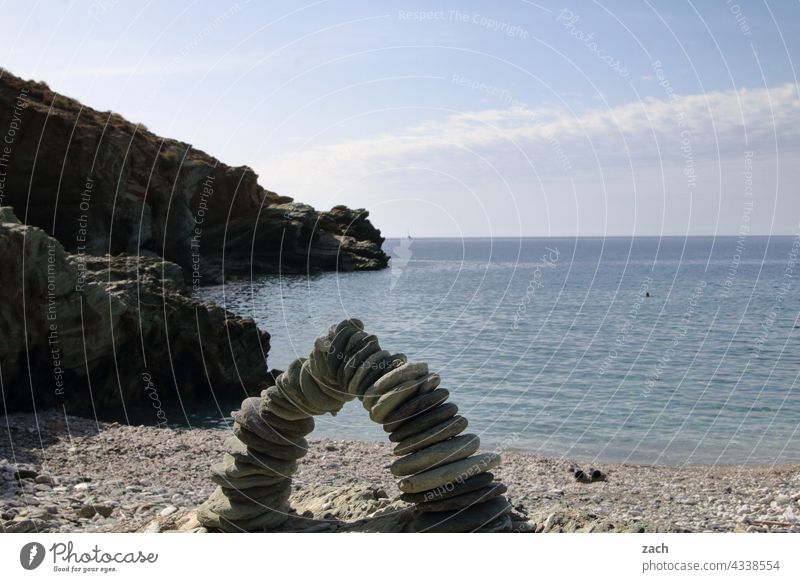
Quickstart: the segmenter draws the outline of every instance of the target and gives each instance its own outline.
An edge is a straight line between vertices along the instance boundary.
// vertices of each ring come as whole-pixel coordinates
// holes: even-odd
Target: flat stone
[[[458,411],[458,406],[454,403],[450,402],[446,402],[413,417],[390,434],[389,439],[393,442],[399,442],[409,437],[439,424],[456,415]]]
[[[338,383],[338,374],[339,370],[345,363],[347,355],[345,351],[347,344],[352,336],[359,331],[363,331],[363,324],[359,320],[349,319],[342,322],[336,327],[328,354],[328,368],[332,371],[332,376],[328,379],[333,383]]]
[[[484,453],[403,478],[398,484],[401,492],[416,493],[442,487],[446,488],[448,484],[463,481],[477,474],[488,471],[498,466],[501,461],[500,455],[493,453]]]
[[[373,397],[378,397],[388,392],[393,388],[400,385],[413,380],[422,383],[423,379],[427,377],[428,373],[428,365],[424,362],[406,362],[406,363],[382,376],[370,387],[364,392],[364,398]]]
[[[328,356],[332,346],[333,332],[332,328],[328,333],[315,339],[312,354],[314,361],[314,373],[319,382],[331,385],[336,383],[336,366],[332,370],[329,366]]]
[[[512,531],[512,522],[510,514],[506,513],[498,517],[494,520],[474,531],[477,533],[504,533]]]
[[[313,382],[314,386],[306,389],[309,390],[315,388],[321,393],[327,402],[336,402],[338,407],[341,408],[342,404],[355,398],[344,390],[339,388],[338,384],[330,384],[320,380],[321,373],[315,371],[314,364],[317,358],[313,355],[304,366],[301,372],[301,390],[305,382],[309,382],[308,377]]]
[[[467,419],[461,416],[457,415],[429,429],[422,431],[407,438],[399,442],[393,450],[393,454],[400,456],[408,454],[458,435],[466,429],[468,425]]]
[[[371,420],[378,423],[382,423],[389,414],[403,404],[417,395],[421,384],[419,380],[412,380],[394,387],[384,394],[377,398],[377,401],[371,403],[371,407],[366,409],[368,409]],[[364,401],[365,408],[369,405],[365,396]]]
[[[292,421],[301,420],[312,415],[298,408],[285,398],[278,392],[278,388],[273,386],[267,389],[267,398],[262,400],[262,417],[265,411],[270,412],[286,420]]]
[[[386,367],[386,363],[390,360],[391,356],[390,352],[384,350],[380,350],[373,353],[361,364],[353,375],[346,388],[350,395],[360,396],[364,393],[361,389],[363,380],[369,373]]]
[[[464,480],[451,483],[445,486],[418,493],[402,493],[399,498],[407,502],[417,504],[425,503],[447,499],[454,497],[483,488],[492,484],[495,476],[490,472],[484,472]]]
[[[331,397],[330,395],[322,391],[321,386],[317,383],[310,370],[310,364],[307,360],[303,365],[300,374],[300,388],[305,400],[311,404],[314,408],[327,412],[334,412],[341,409],[345,400]]]
[[[445,499],[418,504],[416,508],[420,511],[431,512],[449,511],[463,509],[501,495],[507,492],[507,487],[501,483],[495,482],[486,487],[470,492]]]
[[[465,434],[438,443],[396,460],[390,465],[390,470],[393,475],[399,476],[410,475],[435,468],[448,463],[452,463],[466,458],[478,451],[480,444],[480,438],[474,434]]]
[[[251,532],[262,532],[274,530],[287,521],[289,516],[287,503],[286,509],[279,511],[268,511],[257,517],[251,519],[234,521],[220,517],[218,529],[228,533]]]
[[[243,502],[253,502],[258,500],[267,498],[280,493],[290,487],[292,483],[291,479],[284,479],[272,485],[254,487],[239,489],[230,487],[222,486],[223,493],[231,500]]]
[[[349,388],[350,382],[355,374],[367,358],[371,355],[381,350],[378,339],[373,335],[368,335],[362,341],[363,346],[350,358],[347,360],[345,365],[340,369],[341,373],[339,386],[343,387],[347,386]]]
[[[358,389],[358,393],[363,396],[367,389],[375,383],[380,377],[401,366],[407,362],[407,356],[402,353],[397,353],[389,356],[385,361],[382,366],[378,366],[368,372],[364,377]]]
[[[226,532],[233,533],[257,531],[265,531],[277,528],[285,522],[288,518],[288,513],[284,511],[265,511],[261,514],[255,517],[245,520],[230,520],[223,518],[212,510],[204,503],[196,510],[196,517],[199,523],[208,528],[218,529]]]
[[[211,481],[220,486],[233,489],[244,490],[252,488],[272,486],[287,480],[287,477],[258,474],[245,477],[234,478],[226,476],[220,464],[212,467]],[[220,471],[216,471],[215,467],[219,467]]]
[[[257,451],[279,459],[288,460],[296,460],[301,458],[307,454],[308,448],[308,442],[303,438],[297,439],[293,441],[286,439],[283,444],[278,444],[263,440],[253,433],[234,423],[234,436],[248,447]]]
[[[291,487],[285,487],[255,503],[250,501],[237,501],[227,497],[221,487],[217,487],[204,504],[208,510],[223,518],[230,520],[244,520],[256,517],[267,511],[285,511],[287,501],[291,492]]]
[[[289,402],[296,408],[305,412],[309,415],[320,415],[326,412],[325,408],[308,399],[301,389],[300,379],[302,367],[308,362],[305,358],[298,358],[292,362],[287,370],[276,378],[276,386],[281,396]]]
[[[262,404],[261,415],[269,427],[290,438],[297,437],[301,437],[311,433],[315,427],[315,422],[312,416],[292,421],[284,419],[264,410]]]
[[[443,389],[436,389],[428,393],[416,396],[393,411],[384,419],[384,431],[391,432],[411,421],[416,415],[420,415],[426,412],[445,401],[450,395],[449,390]]]
[[[500,517],[508,513],[511,509],[511,504],[503,497],[496,497],[485,502],[470,507],[466,509],[446,512],[428,512],[419,514],[414,521],[414,526],[417,532],[445,533],[459,533],[476,531],[491,524]]]
[[[371,335],[362,329],[356,332],[348,339],[343,351],[343,361],[336,373],[336,386],[347,389],[347,383],[344,378],[347,364],[358,352],[362,348],[365,340]]]
[[[302,439],[302,435],[298,436],[281,431],[269,424],[258,412],[260,404],[256,404],[256,406],[246,406],[244,402],[242,410],[233,412],[232,416],[234,420],[233,427],[234,434],[239,430],[244,430],[261,440],[280,445],[285,445],[296,441]],[[256,400],[260,402],[259,398],[248,399],[249,400]],[[294,427],[296,433],[300,427]]]
[[[235,478],[252,476],[257,475],[265,475],[285,478],[290,476],[296,471],[297,463],[292,461],[284,461],[276,459],[270,464],[265,463],[257,465],[237,459],[229,453],[225,453],[221,464],[212,465],[212,473],[219,474],[229,478]]]
[[[274,457],[257,451],[248,447],[236,437],[228,437],[224,443],[225,451],[239,463],[243,463],[252,465],[269,473],[284,475],[289,478],[295,471],[297,467],[295,460],[286,460]]]

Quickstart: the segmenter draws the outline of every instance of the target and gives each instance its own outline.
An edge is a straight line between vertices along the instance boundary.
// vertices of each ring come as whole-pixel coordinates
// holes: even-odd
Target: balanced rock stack
[[[446,402],[450,393],[440,386],[440,375],[429,372],[427,364],[408,362],[404,354],[393,354],[381,348],[376,337],[365,332],[359,319],[348,319],[331,328],[327,334],[317,339],[310,357],[297,359],[278,377],[275,385],[262,392],[261,398],[248,398],[234,414],[234,436],[227,441],[223,463],[212,468],[212,478],[219,486],[198,511],[198,519],[206,526],[229,531],[262,531],[276,528],[288,518],[288,499],[297,460],[308,451],[304,436],[314,429],[313,415],[338,412],[347,401],[359,399],[373,421],[381,423],[395,446],[393,453],[399,457],[390,467],[392,473],[402,478],[399,483],[403,499],[416,505],[415,530],[438,532],[506,531],[510,528],[510,504],[503,495],[507,489],[489,471],[501,464],[499,455],[492,453],[477,454],[481,442],[476,434],[462,434],[469,424],[455,404]]]

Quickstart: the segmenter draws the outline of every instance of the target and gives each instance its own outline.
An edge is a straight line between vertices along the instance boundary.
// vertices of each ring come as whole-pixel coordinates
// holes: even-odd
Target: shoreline
[[[138,531],[154,521],[190,514],[215,488],[208,477],[209,466],[221,459],[226,431],[219,429],[181,429],[134,426],[67,416],[53,410],[37,414],[41,431],[37,432],[33,413],[9,413],[0,436],[0,519],[16,531]],[[527,531],[800,531],[800,464],[769,466],[651,466],[634,464],[596,463],[591,466],[606,473],[608,481],[588,484],[577,483],[570,470],[591,468],[588,463],[497,448],[505,461],[495,474],[506,486],[515,510],[516,529]],[[386,467],[393,459],[390,443],[311,437],[309,454],[300,461],[292,497],[293,507],[314,521],[314,531],[348,531],[354,522],[408,510],[399,499],[395,480]],[[399,525],[384,518],[379,531],[394,531]]]

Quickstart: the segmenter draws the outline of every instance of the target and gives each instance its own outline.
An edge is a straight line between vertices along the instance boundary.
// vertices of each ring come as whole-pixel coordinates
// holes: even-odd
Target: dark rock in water
[[[185,293],[181,267],[155,257],[71,255],[59,243],[37,227],[20,224],[7,207],[0,210],[0,262],[4,271],[0,280],[0,347],[5,403],[9,411],[64,405],[67,412],[112,417],[124,407],[141,405],[156,424],[168,423],[167,407],[180,401],[186,406],[205,400],[228,398],[263,384],[268,372],[265,355],[269,349],[269,334],[259,331],[253,319],[239,317],[219,307],[193,299]]]
[[[368,211],[337,206],[324,213],[260,187],[255,173],[248,167],[231,167],[186,143],[160,137],[114,113],[98,111],[51,91],[46,84],[23,80],[0,69],[0,127],[7,128],[16,110],[18,127],[5,178],[5,200],[27,223],[45,229],[69,251],[93,254],[157,254],[183,267],[186,280],[198,285],[219,282],[225,276],[249,276],[254,273],[374,269],[386,268],[389,259],[381,248],[384,238],[368,219]]]

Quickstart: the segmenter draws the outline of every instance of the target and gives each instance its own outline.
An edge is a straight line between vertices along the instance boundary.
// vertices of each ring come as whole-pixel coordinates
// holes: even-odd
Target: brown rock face
[[[74,255],[66,252],[61,244],[37,227],[20,224],[8,207],[0,209],[0,298],[0,365],[4,403],[9,411],[64,405],[68,412],[119,418],[122,408],[141,406],[159,423],[165,408],[179,402],[189,410],[197,401],[232,398],[258,392],[270,379],[266,363],[270,335],[258,329],[252,319],[238,317],[219,307],[196,300],[185,294],[183,273],[179,266],[156,257]]]
[[[9,140],[0,144],[0,205],[11,205],[23,223],[38,226],[61,242],[66,251],[99,255],[150,252],[181,265],[186,279],[196,285],[217,282],[223,277],[282,271],[381,269],[387,266],[388,256],[380,249],[384,239],[369,221],[367,211],[338,206],[324,213],[260,187],[255,173],[248,167],[231,167],[183,142],[159,137],[111,112],[99,112],[51,91],[43,83],[27,82],[0,68],[0,133]],[[221,272],[223,252],[225,273]]]

